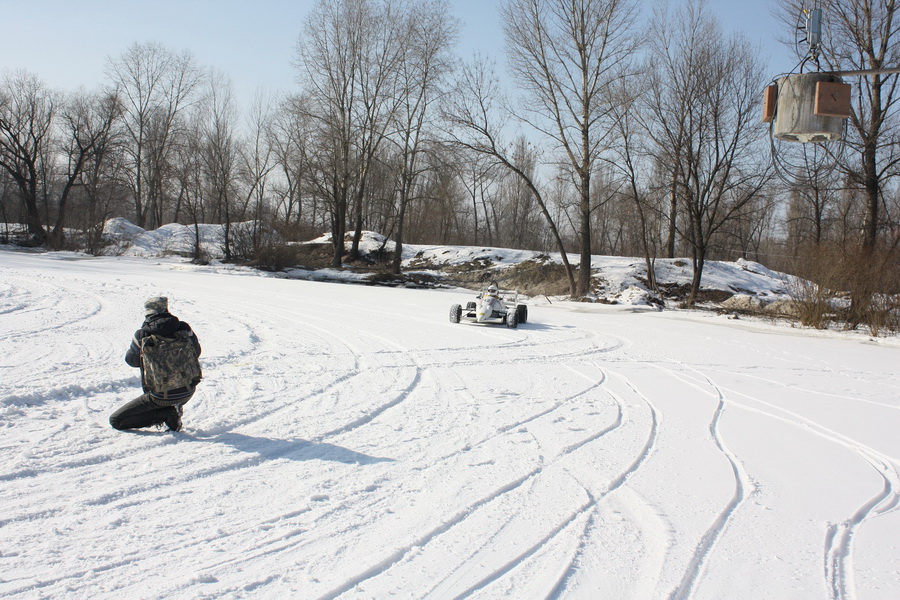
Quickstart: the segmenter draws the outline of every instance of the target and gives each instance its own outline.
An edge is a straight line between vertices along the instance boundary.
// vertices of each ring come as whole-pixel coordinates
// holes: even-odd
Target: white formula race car
[[[494,281],[477,296],[478,302],[468,302],[464,309],[459,303],[451,306],[449,317],[451,322],[458,323],[463,319],[479,323],[498,324],[504,324],[510,328],[515,328],[521,323],[527,322],[528,312],[526,305],[518,303],[518,292],[511,290],[500,290]]]

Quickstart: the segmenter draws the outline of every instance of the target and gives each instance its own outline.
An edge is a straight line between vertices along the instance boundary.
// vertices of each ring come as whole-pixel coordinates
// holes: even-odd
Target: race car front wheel
[[[459,323],[461,319],[462,309],[461,305],[457,304],[452,305],[450,310],[449,317],[450,321],[454,323]]]

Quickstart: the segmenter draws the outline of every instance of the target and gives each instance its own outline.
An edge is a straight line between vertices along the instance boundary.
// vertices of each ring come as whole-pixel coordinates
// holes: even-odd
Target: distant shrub
[[[805,326],[824,328],[833,323],[842,323],[848,329],[856,329],[861,326],[866,327],[872,335],[900,331],[900,252],[896,246],[874,250],[864,249],[857,246],[843,247],[836,244],[820,244],[806,248],[797,262],[796,277],[791,279],[788,288],[796,309],[798,320]]]

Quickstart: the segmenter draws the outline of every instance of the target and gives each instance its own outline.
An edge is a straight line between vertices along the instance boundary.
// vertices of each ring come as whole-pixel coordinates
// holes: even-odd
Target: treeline
[[[392,268],[399,272],[402,243],[480,245],[563,251],[573,297],[590,294],[589,256],[596,254],[643,256],[650,286],[656,286],[653,267],[656,257],[690,256],[695,272],[690,301],[697,297],[706,260],[744,257],[813,278],[842,264],[827,282],[854,290],[854,320],[861,321],[875,293],[897,291],[898,161],[896,75],[855,78],[853,112],[842,152],[821,148],[825,160],[792,161],[798,171],[775,177],[767,126],[760,121],[762,91],[771,78],[754,47],[739,35],[726,36],[702,0],[688,0],[671,11],[660,4],[651,14],[635,0],[506,0],[499,2],[508,53],[504,72],[482,56],[463,61],[457,54],[458,23],[440,0],[320,0],[304,21],[293,57],[297,72],[299,89],[275,97],[257,97],[250,107],[238,108],[228,76],[200,66],[189,52],[176,52],[153,43],[137,43],[107,63],[107,83],[93,92],[50,90],[35,73],[5,72],[0,83],[0,223],[26,223],[32,243],[64,248],[70,231],[82,232],[77,243],[98,250],[105,219],[120,215],[147,229],[171,222],[225,224],[225,260],[254,260],[274,239],[301,240],[332,232],[334,267],[357,258],[361,230],[375,230],[398,242]],[[861,28],[858,23],[896,22],[898,7],[871,0],[823,1],[831,38],[822,69],[875,68],[900,64],[895,29]],[[801,8],[795,0],[781,1],[786,30],[793,30]],[[249,235],[231,223],[254,222]]]

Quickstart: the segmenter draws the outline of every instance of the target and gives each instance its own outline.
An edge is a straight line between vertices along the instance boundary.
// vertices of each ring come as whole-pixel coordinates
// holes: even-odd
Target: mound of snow
[[[106,221],[104,228],[104,234],[113,237],[131,240],[141,235],[146,233],[146,230],[132,223],[126,219],[120,217],[116,217]]]
[[[115,218],[107,221],[105,225],[105,235],[121,243],[127,243],[129,247],[122,253],[129,256],[158,257],[169,255],[191,256],[194,252],[197,233],[199,232],[201,250],[210,258],[221,259],[224,255],[225,226],[221,224],[207,224],[187,225],[172,223],[164,225],[155,230],[146,230],[123,218]],[[231,224],[233,244],[235,237],[248,236],[255,225],[254,221]]]
[[[396,246],[394,241],[390,240],[380,233],[369,231],[362,231],[359,246],[360,251],[363,255],[372,254],[383,250],[387,252],[393,252]],[[314,244],[332,244],[332,234],[329,232],[305,243]],[[345,241],[345,247],[349,249],[353,238],[354,232],[347,232],[344,237]]]
[[[619,292],[609,297],[609,300],[615,303],[636,306],[651,306],[658,308],[662,302],[646,289],[632,285]]]
[[[737,294],[720,303],[720,307],[727,310],[734,310],[753,311],[762,309],[764,305],[760,298],[746,294]]]

